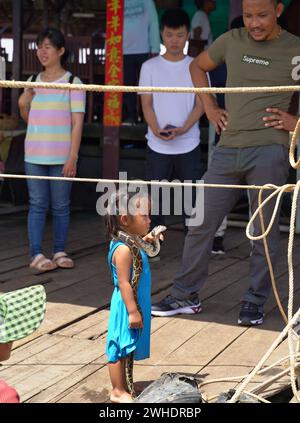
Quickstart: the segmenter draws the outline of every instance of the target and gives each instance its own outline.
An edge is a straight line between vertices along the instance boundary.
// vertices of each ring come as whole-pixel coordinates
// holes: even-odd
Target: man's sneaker
[[[242,301],[239,315],[238,324],[244,326],[254,326],[262,324],[264,319],[263,307],[247,301]]]
[[[158,303],[152,305],[152,309],[151,312],[153,316],[171,316],[179,314],[199,314],[202,310],[201,303],[197,295],[195,295],[189,299],[182,300],[178,299],[170,295],[166,297]]]
[[[224,255],[225,253],[223,242],[223,237],[215,237],[214,240],[212,250],[212,254],[218,255]]]

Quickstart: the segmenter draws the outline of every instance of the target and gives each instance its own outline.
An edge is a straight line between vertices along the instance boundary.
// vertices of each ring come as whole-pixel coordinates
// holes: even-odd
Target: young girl
[[[76,177],[77,160],[81,139],[85,107],[85,93],[66,90],[40,89],[26,89],[19,99],[19,104],[21,116],[28,124],[25,142],[25,170],[27,175],[43,176]],[[65,252],[65,246],[69,224],[69,209],[71,189],[71,182],[63,181],[52,181],[27,179],[30,203],[28,226],[31,260],[30,267],[41,272],[52,270],[58,267],[65,268],[71,268],[75,265]],[[65,42],[62,32],[48,27],[37,36],[37,56],[43,68],[42,72],[37,75],[36,82],[71,83],[72,75],[63,67],[66,59]],[[42,241],[46,217],[50,202],[53,216],[54,235],[53,258],[49,259],[44,256],[42,250]],[[76,76],[73,83],[82,83]]]
[[[132,401],[132,397],[126,376],[126,367],[131,354],[133,351],[135,360],[140,360],[148,358],[150,353],[151,294],[151,274],[146,253],[137,245],[142,261],[142,272],[138,278],[137,301],[130,282],[134,276],[134,267],[132,251],[124,240],[124,236],[134,240],[138,237],[143,237],[146,242],[154,239],[152,235],[145,236],[148,232],[150,227],[149,208],[149,199],[145,197],[133,198],[128,194],[117,194],[112,196],[106,219],[107,232],[112,239],[108,256],[108,260],[115,288],[112,296],[106,349],[110,377],[112,385],[112,390],[110,398],[112,402],[123,403]],[[136,211],[134,214],[128,214],[126,211],[131,200]]]

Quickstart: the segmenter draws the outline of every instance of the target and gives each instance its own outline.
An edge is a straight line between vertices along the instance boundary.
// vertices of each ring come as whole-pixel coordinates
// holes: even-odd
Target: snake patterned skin
[[[153,241],[153,244],[148,242],[146,242],[140,237],[136,237],[138,243],[144,250],[149,257],[154,257],[158,255],[160,251],[160,246],[159,235],[167,229],[166,226],[162,225],[157,225],[159,226],[155,226],[152,230],[151,235],[157,238]]]
[[[160,244],[158,238],[155,242],[155,245],[146,242],[140,237],[133,237],[129,235],[123,231],[118,231],[117,236],[114,240],[120,240],[126,244],[129,248],[132,256],[133,266],[132,278],[131,278],[130,282],[133,292],[135,301],[139,312],[143,318],[142,312],[138,300],[137,295],[139,280],[143,270],[143,264],[142,257],[140,251],[140,246],[145,250],[146,254],[152,257],[159,254],[160,248]],[[130,394],[134,399],[136,395],[134,388],[133,376],[134,356],[134,351],[125,359],[125,375],[127,387]],[[154,236],[158,236],[159,234],[167,229],[165,226],[160,225],[154,228],[150,233]]]
[[[138,286],[139,280],[143,270],[143,264],[140,249],[136,243],[134,238],[123,231],[118,231],[116,239],[124,242],[129,248],[132,256],[133,266],[132,278],[131,278],[130,282],[133,292],[135,301],[139,312],[143,318],[141,309],[138,302],[137,295]],[[125,359],[125,375],[128,391],[134,399],[136,395],[134,388],[133,377],[134,351]]]

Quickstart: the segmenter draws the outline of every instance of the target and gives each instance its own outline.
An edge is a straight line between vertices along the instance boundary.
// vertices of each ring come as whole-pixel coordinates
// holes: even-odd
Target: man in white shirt
[[[199,10],[195,14],[192,19],[191,26],[191,39],[204,41],[207,47],[211,45],[213,40],[213,37],[210,24],[208,17],[210,13],[216,9],[216,0],[196,0],[195,2]]]
[[[141,94],[143,113],[148,126],[148,132],[146,136],[148,141],[146,165],[146,175],[148,180],[171,180],[175,178],[181,180],[199,180],[202,175],[200,156],[200,132],[198,122],[203,112],[202,102],[194,94],[162,93]],[[161,34],[166,50],[165,54],[146,61],[142,66],[139,85],[146,86],[193,87],[189,69],[192,58],[185,55],[183,51],[189,36],[190,22],[187,13],[182,9],[167,9],[161,19]],[[164,223],[163,215],[151,216],[153,226]]]

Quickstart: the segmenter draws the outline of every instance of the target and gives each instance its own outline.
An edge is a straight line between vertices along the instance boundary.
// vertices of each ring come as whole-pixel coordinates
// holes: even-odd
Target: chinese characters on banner
[[[124,4],[124,0],[107,0],[107,12],[106,47],[105,83],[107,85],[123,85],[123,24]],[[104,126],[118,126],[121,124],[122,110],[122,93],[115,93],[105,93],[104,102]]]

